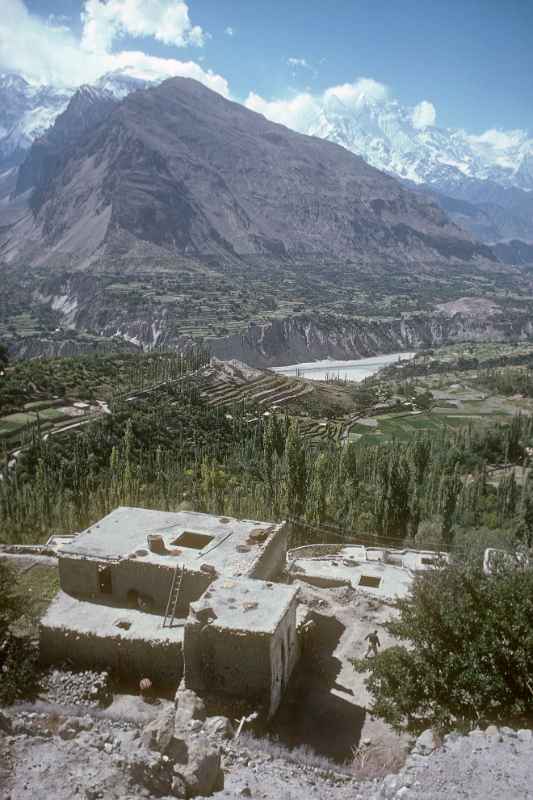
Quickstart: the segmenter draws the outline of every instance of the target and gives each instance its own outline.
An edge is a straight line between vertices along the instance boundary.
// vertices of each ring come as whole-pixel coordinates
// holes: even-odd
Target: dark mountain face
[[[63,255],[79,259],[126,254],[141,245],[187,255],[242,256],[265,253],[281,258],[305,254],[322,254],[338,258],[353,257],[423,265],[494,258],[491,251],[473,241],[432,202],[406,189],[340,146],[290,131],[188,79],[175,78],[151,89],[135,92],[116,106],[114,98],[77,96],[46,136],[34,145],[20,171],[17,192],[33,187],[31,209],[7,231],[0,254],[5,260],[29,259],[37,263]]]
[[[487,242],[504,241],[513,238],[521,238],[529,241],[533,240],[533,192],[515,187],[503,187],[493,181],[471,179],[465,178],[459,183],[444,183],[438,188],[441,193],[459,201],[463,201],[475,210],[475,214],[468,215],[464,218],[456,217],[452,212],[451,217],[456,220],[477,238]],[[448,210],[442,203],[443,209]]]
[[[533,266],[533,244],[518,240],[512,240],[508,242],[502,242],[494,245],[492,249],[500,260],[504,263],[523,266]]]

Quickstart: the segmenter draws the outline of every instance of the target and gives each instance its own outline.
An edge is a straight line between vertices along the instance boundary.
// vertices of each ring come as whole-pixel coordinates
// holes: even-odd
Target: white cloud
[[[53,19],[50,23],[28,12],[23,0],[4,0],[0,20],[0,69],[22,73],[32,82],[71,86],[92,82],[105,73],[119,69],[137,77],[156,80],[174,76],[195,78],[219,93],[229,97],[229,87],[226,79],[210,70],[206,70],[194,61],[180,61],[176,59],[155,57],[139,51],[111,51],[111,43],[126,32],[122,22],[107,20],[108,31],[99,16],[102,3],[89,0],[84,7],[86,15],[83,34],[84,52],[80,53],[81,41],[73,32]],[[148,0],[112,0],[108,5],[121,15],[129,1],[132,9],[142,9],[140,16],[133,14],[128,23],[128,35],[141,35],[141,27],[148,36],[151,29],[154,37],[163,41],[163,37],[183,41],[200,36],[181,10],[181,16],[156,14],[154,10],[172,6],[186,7],[184,3],[153,3]],[[87,27],[91,21],[96,24]]]
[[[287,60],[287,65],[294,67],[300,67],[306,69],[313,69],[306,60],[305,58],[289,57]]]
[[[297,131],[305,132],[315,120],[320,111],[320,102],[309,93],[302,93],[289,100],[268,101],[252,91],[245,100],[245,107],[262,114],[269,119],[282,124]]]
[[[134,37],[152,37],[165,44],[180,47],[191,45],[202,46],[206,36],[199,26],[193,26],[190,20],[188,7],[184,0],[86,0],[81,16],[83,24],[82,46],[90,52],[109,51],[114,40],[118,37],[126,35]]]
[[[499,150],[506,150],[514,148],[524,143],[527,139],[527,133],[523,130],[518,129],[506,131],[495,129],[490,129],[479,135],[470,135],[468,138],[472,144],[477,144]]]
[[[225,34],[229,36],[229,37],[233,37],[235,34],[235,30],[233,27],[229,26],[228,25],[225,29]]]
[[[387,100],[389,96],[389,90],[385,85],[370,78],[361,77],[352,83],[347,83],[329,88],[324,94],[324,99],[335,97],[348,107],[354,109],[367,105],[381,104]]]
[[[430,126],[434,126],[436,121],[436,110],[433,104],[429,101],[423,100],[413,108],[412,119],[413,124],[416,129],[423,129]]]
[[[369,78],[360,78],[354,82],[331,87],[321,94],[316,95],[306,91],[287,99],[273,100],[267,100],[252,91],[245,100],[245,106],[262,114],[269,119],[301,132],[306,132],[316,123],[324,105],[333,99],[340,101],[347,109],[354,110],[368,104],[377,104],[385,102],[389,96],[387,87]]]

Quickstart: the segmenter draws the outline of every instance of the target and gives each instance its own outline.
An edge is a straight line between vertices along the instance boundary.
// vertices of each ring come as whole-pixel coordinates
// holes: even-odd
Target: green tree
[[[326,454],[321,453],[315,461],[307,501],[307,516],[310,521],[320,524],[325,521],[327,510],[327,495],[331,470],[331,464]]]
[[[498,722],[522,716],[530,710],[533,693],[533,569],[500,564],[492,575],[486,577],[480,563],[446,566],[416,578],[411,595],[397,602],[399,617],[387,624],[387,630],[403,643],[386,650],[370,660],[353,660],[354,666],[360,672],[371,669],[366,683],[374,698],[372,711],[397,728],[416,730],[432,725],[445,729],[460,726],[470,726],[486,721]]]
[[[17,583],[14,573],[6,566],[4,562],[0,561],[0,676],[0,703],[12,703],[17,699],[33,693],[37,686],[37,657],[35,645],[25,637],[15,636],[11,627],[23,616],[26,607],[17,591]]]
[[[288,432],[286,443],[285,454],[287,477],[287,483],[286,487],[287,495],[287,505],[289,512],[295,516],[300,516],[305,506],[306,474],[306,470],[305,451],[299,433],[297,423],[292,420]]]

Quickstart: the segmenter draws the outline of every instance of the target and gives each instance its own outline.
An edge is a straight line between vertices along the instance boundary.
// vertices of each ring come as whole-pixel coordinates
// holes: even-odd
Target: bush
[[[450,565],[417,577],[410,595],[397,602],[399,617],[386,625],[390,633],[406,644],[393,647],[368,660],[352,660],[358,672],[371,671],[366,683],[374,698],[372,711],[397,728],[415,731],[431,726],[444,730],[454,727],[467,727],[484,722],[501,722],[522,717],[531,710],[533,695],[533,568],[500,564],[491,576],[485,576],[480,565],[470,563],[466,565]]]
[[[28,637],[18,636],[13,633],[12,627],[23,615],[25,611],[25,606],[16,590],[17,586],[15,574],[0,560],[0,704],[9,704],[20,698],[34,694],[38,687],[38,655],[36,646]]]

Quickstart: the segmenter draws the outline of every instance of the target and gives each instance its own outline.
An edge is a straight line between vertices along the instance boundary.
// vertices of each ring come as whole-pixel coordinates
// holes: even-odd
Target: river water
[[[359,382],[374,374],[387,365],[397,362],[401,359],[406,360],[416,355],[412,352],[405,352],[376,356],[354,360],[326,360],[303,363],[280,367],[272,367],[273,371],[292,377],[297,376],[312,380],[322,380],[340,378],[355,382]]]

